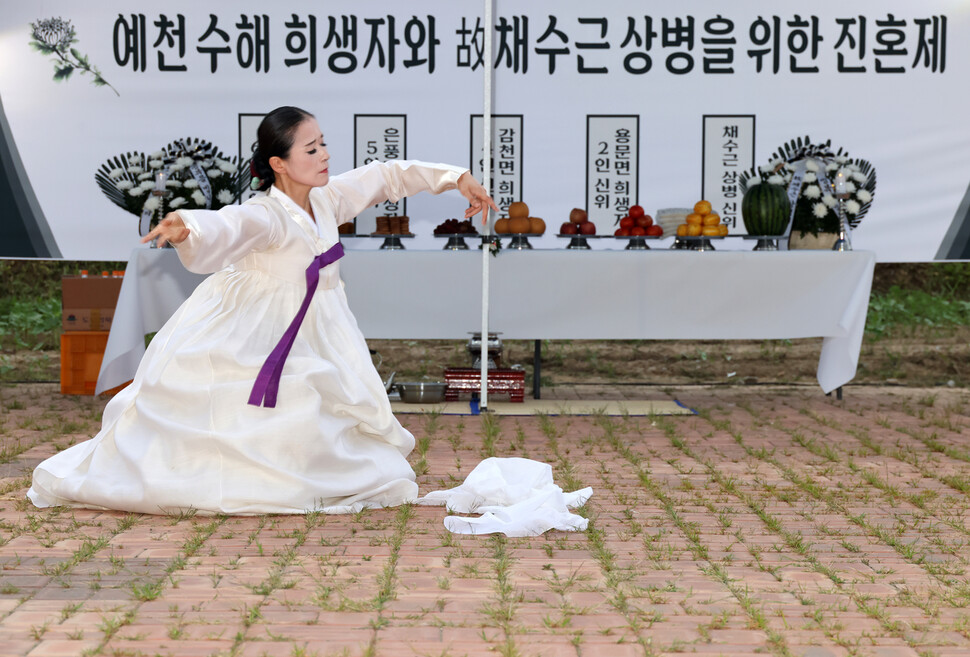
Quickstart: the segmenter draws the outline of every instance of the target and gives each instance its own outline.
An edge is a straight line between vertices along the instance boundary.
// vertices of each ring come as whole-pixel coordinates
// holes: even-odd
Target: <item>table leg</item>
[[[540,399],[541,395],[541,340],[534,340],[533,378],[533,393],[534,399]]]

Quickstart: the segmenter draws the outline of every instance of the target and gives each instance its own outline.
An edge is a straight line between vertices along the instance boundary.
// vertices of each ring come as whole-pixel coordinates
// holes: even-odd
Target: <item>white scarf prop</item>
[[[423,505],[445,505],[448,510],[457,513],[481,513],[480,517],[448,516],[443,523],[450,532],[461,534],[479,534],[502,533],[510,537],[537,536],[551,529],[567,531],[581,531],[587,528],[588,520],[567,510],[583,505],[593,494],[591,486],[568,494],[553,482],[551,465],[523,458],[487,458],[476,466],[460,486],[447,490],[431,492],[416,502]]]

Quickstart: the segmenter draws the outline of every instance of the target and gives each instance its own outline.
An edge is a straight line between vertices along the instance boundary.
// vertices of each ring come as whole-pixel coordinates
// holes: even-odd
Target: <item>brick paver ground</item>
[[[346,656],[646,656],[675,654],[912,657],[945,657],[970,654],[970,500],[970,400],[965,390],[848,387],[841,402],[812,388],[598,388],[543,391],[545,397],[678,399],[699,413],[691,416],[629,417],[514,417],[400,416],[419,441],[412,458],[422,492],[455,486],[485,456],[521,456],[549,462],[564,490],[592,486],[596,493],[580,512],[591,521],[585,533],[552,532],[533,538],[452,535],[444,529],[442,508],[409,506],[345,516],[165,517],[64,509],[37,510],[24,500],[32,467],[43,458],[96,432],[103,400],[61,397],[50,384],[0,388],[0,655]]]

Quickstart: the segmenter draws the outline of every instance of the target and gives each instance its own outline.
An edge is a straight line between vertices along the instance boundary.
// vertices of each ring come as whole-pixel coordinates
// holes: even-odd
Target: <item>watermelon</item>
[[[752,186],[745,192],[742,203],[742,217],[745,228],[750,235],[760,235],[771,236],[784,234],[790,219],[791,207],[786,188],[779,185],[760,183]]]

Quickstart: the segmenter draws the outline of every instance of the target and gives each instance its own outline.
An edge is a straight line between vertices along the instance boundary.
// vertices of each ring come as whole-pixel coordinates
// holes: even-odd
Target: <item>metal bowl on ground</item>
[[[443,382],[399,382],[394,386],[398,391],[403,402],[410,403],[436,403],[444,401],[447,384]]]

